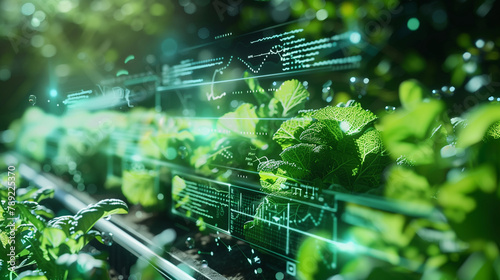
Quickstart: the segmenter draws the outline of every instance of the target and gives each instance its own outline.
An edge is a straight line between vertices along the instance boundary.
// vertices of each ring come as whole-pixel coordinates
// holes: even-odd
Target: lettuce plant
[[[295,181],[300,180],[313,182],[321,188],[332,188],[336,190],[351,192],[366,192],[379,186],[382,172],[388,163],[388,157],[381,138],[379,131],[374,128],[375,115],[369,111],[363,109],[358,103],[349,102],[345,105],[341,104],[336,107],[327,107],[320,109],[300,112],[298,116],[284,122],[273,136],[273,140],[280,144],[283,150],[280,154],[281,159],[262,162],[259,166],[262,187],[269,192],[276,192],[287,188],[284,181],[290,180]]]

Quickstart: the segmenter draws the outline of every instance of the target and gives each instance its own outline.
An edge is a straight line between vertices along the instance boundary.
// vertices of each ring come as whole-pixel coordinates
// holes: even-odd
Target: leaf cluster
[[[388,163],[388,158],[385,151],[379,131],[374,128],[373,124],[376,119],[374,114],[362,108],[360,104],[352,102],[345,105],[341,104],[336,107],[326,107],[321,109],[301,112],[298,116],[284,122],[273,136],[273,140],[280,144],[283,150],[280,154],[281,160],[271,160],[261,163],[259,167],[262,187],[267,191],[273,192],[288,188],[284,182],[288,180],[321,181],[322,185],[336,185],[338,189],[350,192],[365,192],[371,189],[379,187],[381,174]]]
[[[40,189],[33,187],[29,187],[20,191],[14,206],[9,205],[6,197],[2,196],[0,212],[1,239],[0,253],[6,256],[11,251],[11,247],[15,247],[16,268],[12,271],[8,269],[8,263],[1,260],[0,265],[0,272],[3,279],[38,279],[42,280],[49,279],[108,279],[107,265],[105,261],[95,259],[91,255],[77,253],[87,244],[95,238],[103,243],[101,233],[91,229],[97,221],[104,217],[115,214],[123,214],[129,212],[126,204],[120,200],[114,199],[107,199],[86,207],[73,216],[65,216],[55,217],[53,211],[40,204],[42,200],[53,197],[54,191],[49,188]],[[7,219],[8,215],[13,208],[17,216],[13,219]],[[12,230],[16,234],[14,239],[8,238]]]

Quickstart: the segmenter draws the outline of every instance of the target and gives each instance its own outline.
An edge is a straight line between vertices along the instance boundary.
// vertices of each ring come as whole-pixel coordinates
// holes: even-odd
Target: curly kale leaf
[[[284,149],[280,155],[281,161],[272,161],[259,165],[262,187],[268,191],[282,190],[287,179],[313,181],[319,178],[326,184],[338,184],[353,192],[364,192],[378,186],[382,172],[388,163],[386,154],[379,131],[373,128],[372,122],[377,118],[373,113],[365,110],[358,104],[352,103],[345,107],[327,107],[317,110],[303,113],[296,118],[284,122],[273,137]],[[297,171],[299,176],[291,176],[293,167]],[[268,168],[276,165],[288,167],[286,168]]]

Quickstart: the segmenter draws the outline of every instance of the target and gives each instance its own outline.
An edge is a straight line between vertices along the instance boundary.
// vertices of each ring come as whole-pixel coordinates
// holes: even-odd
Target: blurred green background
[[[12,120],[21,116],[30,103],[29,95],[37,96],[36,106],[46,109],[53,108],[67,89],[82,90],[105,79],[114,77],[117,71],[125,68],[124,59],[133,54],[136,59],[125,66],[128,73],[160,72],[162,63],[180,49],[212,41],[215,36],[230,32],[238,34],[298,19],[318,19],[317,23],[306,26],[307,35],[314,37],[355,30],[359,31],[368,45],[366,51],[373,55],[354,74],[370,78],[370,90],[366,102],[377,101],[382,109],[384,105],[399,106],[396,91],[401,81],[415,77],[450,105],[452,115],[458,115],[475,104],[497,97],[493,93],[500,84],[498,64],[500,37],[497,31],[498,21],[495,17],[499,5],[494,0],[476,1],[427,1],[423,3],[415,1],[379,0],[367,1],[325,1],[317,0],[295,1],[189,0],[159,0],[137,1],[111,0],[2,0],[0,4],[0,78],[1,108],[0,129],[4,131]]]

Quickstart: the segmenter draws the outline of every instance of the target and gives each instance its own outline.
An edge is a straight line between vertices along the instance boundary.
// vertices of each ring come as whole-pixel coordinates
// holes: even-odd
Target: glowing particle
[[[407,25],[408,29],[412,31],[416,31],[419,28],[420,24],[419,20],[418,19],[413,17],[408,20]]]
[[[462,56],[464,60],[464,61],[468,61],[471,57],[471,53],[468,52],[464,52]]]
[[[478,39],[475,43],[476,47],[479,48],[483,48],[485,45],[485,41],[481,39]]]
[[[35,7],[34,4],[28,2],[28,3],[23,4],[21,8],[21,13],[26,16],[32,15],[35,11]]]
[[[119,70],[116,75],[118,77],[122,75],[127,75],[130,73],[126,70]]]
[[[57,90],[53,89],[51,90],[50,91],[50,96],[52,97],[56,97],[57,95]]]
[[[133,55],[129,55],[125,60],[124,62],[125,64],[129,62],[130,61],[135,59],[135,56]]]
[[[390,106],[385,106],[385,111],[389,113],[391,113],[395,111],[396,109],[396,107]]]
[[[321,9],[316,12],[316,17],[319,21],[323,21],[324,20],[328,17],[328,13],[327,10],[323,9]]]
[[[53,57],[57,52],[57,50],[55,46],[50,44],[47,44],[41,48],[41,52],[42,56],[47,57]]]
[[[350,34],[349,40],[354,44],[356,44],[360,42],[361,41],[361,37],[360,33],[356,32],[354,32]]]

